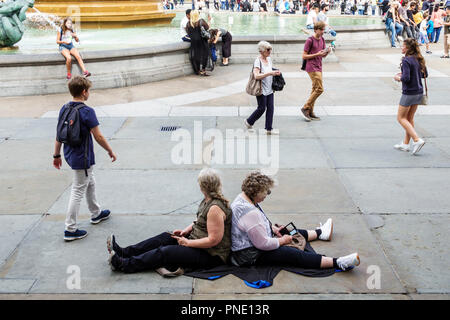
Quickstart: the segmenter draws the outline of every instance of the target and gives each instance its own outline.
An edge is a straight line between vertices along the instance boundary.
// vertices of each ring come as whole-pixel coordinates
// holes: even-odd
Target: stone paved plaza
[[[196,180],[200,169],[208,164],[221,172],[226,197],[232,200],[239,193],[242,179],[252,169],[265,168],[267,164],[214,163],[211,142],[195,132],[201,124],[200,134],[214,128],[225,134],[227,129],[243,129],[243,121],[256,107],[256,99],[244,93],[250,65],[236,65],[216,68],[210,77],[189,76],[121,89],[96,90],[94,85],[88,105],[95,107],[103,131],[119,159],[112,164],[103,149],[95,144],[97,195],[103,207],[112,210],[112,217],[98,225],[90,225],[87,207],[83,200],[78,225],[89,232],[88,238],[68,243],[63,241],[64,222],[72,180],[71,171],[64,161],[61,172],[51,167],[57,112],[70,97],[66,94],[44,96],[0,98],[0,299],[89,299],[93,298],[146,299],[450,299],[450,261],[448,248],[450,225],[450,63],[439,58],[442,48],[440,44],[432,47],[433,55],[426,57],[430,71],[429,88],[430,92],[429,105],[420,107],[416,119],[417,132],[428,142],[417,156],[394,150],[392,146],[402,140],[403,130],[395,119],[402,88],[392,80],[402,56],[399,49],[336,51],[337,62],[324,63],[324,94],[318,99],[316,110],[322,121],[306,123],[299,116],[299,107],[310,93],[310,81],[298,65],[278,65],[287,80],[286,88],[275,96],[275,126],[281,135],[269,138],[279,157],[275,164],[277,185],[262,205],[271,220],[281,223],[293,222],[300,228],[314,228],[331,216],[334,222],[334,233],[332,242],[315,241],[311,244],[317,252],[334,257],[358,251],[362,263],[352,271],[325,278],[310,278],[283,271],[276,277],[272,286],[264,289],[252,289],[232,275],[213,281],[194,279],[186,276],[170,279],[163,278],[153,271],[127,275],[111,272],[107,260],[106,237],[114,231],[120,245],[128,245],[165,231],[184,227],[195,219],[196,208],[202,199]],[[161,126],[179,126],[191,133],[190,147],[200,146],[205,155],[204,163],[175,164],[171,151],[179,143],[172,140],[172,132],[160,132]],[[66,286],[68,266],[79,265],[81,272],[81,289],[71,290]],[[374,270],[379,271],[380,286],[374,288],[369,280]],[[245,145],[245,155],[249,155],[249,136],[236,139]],[[255,126],[263,129],[264,117]]]

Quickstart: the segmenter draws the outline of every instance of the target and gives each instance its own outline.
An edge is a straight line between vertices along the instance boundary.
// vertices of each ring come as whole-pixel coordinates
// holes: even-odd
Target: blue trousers
[[[442,27],[437,27],[439,28],[434,28],[434,29],[431,36],[431,42],[433,42],[437,43],[439,40],[440,34]]]
[[[274,95],[273,93],[267,96],[261,95],[256,97],[257,99],[258,105],[257,109],[253,112],[247,120],[248,124],[252,125],[253,126],[256,121],[266,112],[266,114],[265,129],[270,131],[272,128],[274,109]]]
[[[394,46],[395,46],[395,42],[396,38],[397,35],[401,35],[403,31],[403,25],[397,22],[396,21],[395,26],[393,21],[389,19],[389,21],[387,21],[387,29],[391,31],[391,45]]]

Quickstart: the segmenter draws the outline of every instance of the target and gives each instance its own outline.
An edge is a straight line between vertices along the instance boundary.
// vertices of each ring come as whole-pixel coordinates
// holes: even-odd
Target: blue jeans
[[[389,18],[386,22],[387,29],[391,31],[391,46],[395,46],[395,42],[396,38],[397,35],[401,35],[403,31],[403,27],[401,23],[396,22],[394,26],[394,22],[390,19]]]
[[[434,29],[431,36],[431,42],[433,42],[437,43],[439,40],[440,34],[442,27],[437,27],[439,28],[434,28]]]
[[[139,243],[122,249],[122,252],[116,252],[118,256],[123,258],[123,272],[128,273],[132,273],[147,270],[153,270],[162,267],[174,268],[181,267],[196,269],[202,268],[207,269],[215,267],[225,263],[217,256],[211,256],[206,250],[197,248],[191,248],[179,245],[177,241],[171,237],[169,233],[165,232],[157,236],[150,238]]]
[[[253,126],[256,121],[266,112],[266,116],[265,129],[270,131],[272,128],[274,109],[274,95],[273,93],[267,96],[261,95],[256,97],[258,105],[257,109],[253,112],[247,120],[248,124],[252,125]]]

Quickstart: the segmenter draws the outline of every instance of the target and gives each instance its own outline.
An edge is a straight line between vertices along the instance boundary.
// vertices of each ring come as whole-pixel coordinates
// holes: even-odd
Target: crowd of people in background
[[[426,45],[426,54],[431,54],[429,43],[438,43],[439,41],[442,29],[444,29],[444,54],[440,58],[449,58],[448,39],[450,32],[450,0],[433,2],[428,0],[422,1],[411,1],[407,0],[397,1],[390,1],[384,0],[382,3],[382,12],[392,47],[398,47],[397,43],[406,39],[415,39],[419,45]]]

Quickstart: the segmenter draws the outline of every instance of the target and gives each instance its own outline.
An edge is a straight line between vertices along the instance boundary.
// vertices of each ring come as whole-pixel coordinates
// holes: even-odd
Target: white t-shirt
[[[260,4],[257,2],[253,2],[253,7],[252,5],[253,11],[254,12],[259,12],[260,10]]]
[[[272,71],[272,61],[270,57],[267,58],[267,64],[264,64],[264,63],[259,57],[255,59],[254,66],[255,68],[259,68],[261,70],[260,73],[264,74]],[[267,96],[273,93],[272,87],[273,77],[274,76],[269,76],[262,79],[262,95]]]
[[[189,21],[189,20],[185,15],[184,18],[181,20],[180,25],[180,31],[181,37],[183,37],[187,35],[186,26]]]
[[[424,19],[420,24],[420,28],[419,26],[420,32],[423,34],[421,35],[427,36],[427,22],[429,22]]]
[[[311,9],[309,13],[308,14],[307,18],[306,25],[313,25],[314,23],[314,19],[317,19],[317,15],[315,11],[316,10]]]
[[[326,25],[328,25],[328,20],[329,22],[328,16],[324,13],[322,12],[319,12],[318,16],[317,14],[317,21],[321,21],[325,22]]]

